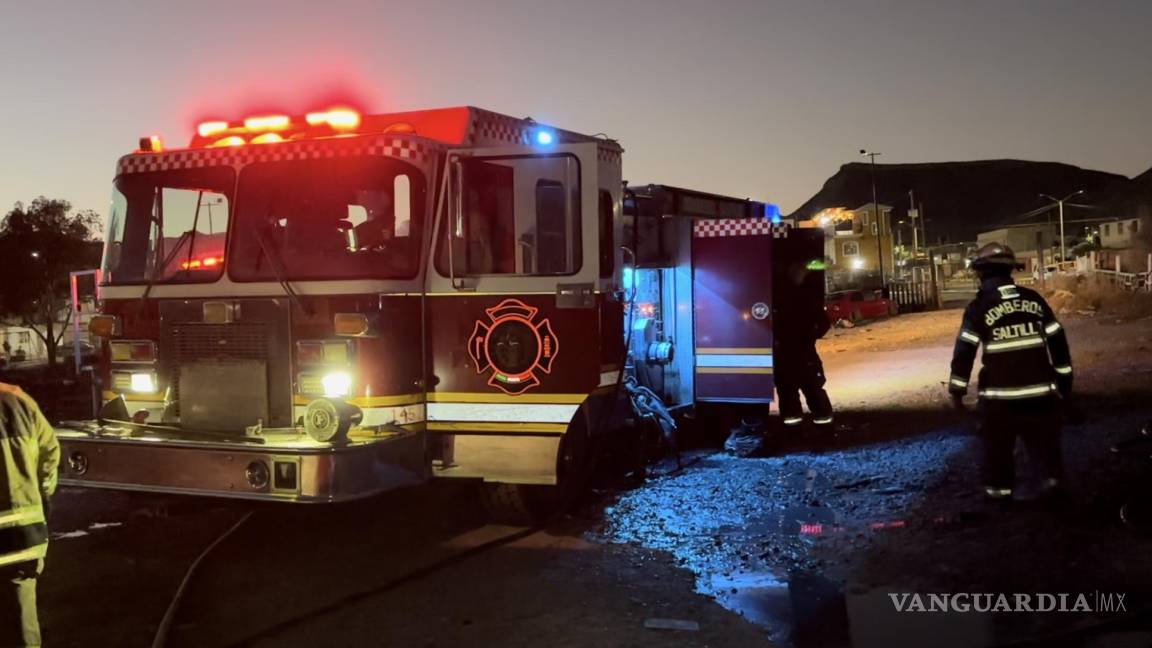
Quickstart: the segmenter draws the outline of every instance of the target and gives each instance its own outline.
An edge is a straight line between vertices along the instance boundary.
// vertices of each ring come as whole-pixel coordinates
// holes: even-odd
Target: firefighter
[[[17,387],[0,383],[0,463],[0,646],[41,646],[35,592],[36,580],[42,569],[48,543],[47,516],[49,500],[56,487],[60,449],[53,430],[33,400]]]
[[[833,424],[833,411],[829,397],[824,388],[826,380],[822,363],[816,349],[816,341],[824,336],[830,328],[826,314],[820,304],[814,303],[804,307],[799,311],[778,318],[774,347],[775,376],[781,417],[786,427],[796,427],[803,423],[803,411],[799,395],[803,393],[814,423],[821,428]]]
[[[1066,404],[1071,395],[1073,378],[1069,347],[1064,330],[1046,301],[1035,291],[1014,284],[1011,274],[1018,266],[1013,252],[1008,246],[992,243],[979,248],[970,265],[982,281],[976,297],[966,308],[952,359],[949,389],[955,407],[961,409],[978,348],[983,345],[983,366],[979,375],[979,399],[980,429],[984,447],[984,472],[985,494],[992,500],[1011,501],[1014,484],[1014,450],[1017,437],[1022,439],[1032,459],[1042,470],[1046,495],[1062,495],[1063,465],[1061,448],[1062,402]]]

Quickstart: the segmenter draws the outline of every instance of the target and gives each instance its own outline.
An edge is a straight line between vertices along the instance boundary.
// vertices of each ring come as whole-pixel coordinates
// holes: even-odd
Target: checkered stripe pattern
[[[405,160],[420,166],[428,166],[434,157],[434,148],[422,141],[405,138],[379,137],[371,139],[358,139],[353,142],[334,140],[245,145],[237,147],[185,150],[160,153],[141,153],[124,156],[118,163],[118,174],[124,174],[246,164],[260,162],[330,158],[365,155],[385,156]]]
[[[474,115],[470,138],[470,145],[478,146],[498,144],[530,145],[530,133],[525,121],[482,110],[476,110]]]
[[[788,224],[774,224],[767,220],[757,218],[755,219],[715,219],[701,220],[694,223],[693,230],[693,236],[699,238],[762,235],[769,235],[775,238],[786,238],[788,233]]]

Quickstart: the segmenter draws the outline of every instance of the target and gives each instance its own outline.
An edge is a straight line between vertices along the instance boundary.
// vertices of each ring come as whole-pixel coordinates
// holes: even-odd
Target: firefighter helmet
[[[1006,268],[1010,270],[1019,267],[1015,254],[1009,246],[996,243],[990,243],[978,249],[971,259],[970,264],[972,268],[977,271],[999,268]]]

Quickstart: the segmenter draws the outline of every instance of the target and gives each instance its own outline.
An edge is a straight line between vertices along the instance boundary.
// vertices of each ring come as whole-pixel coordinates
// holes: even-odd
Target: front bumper
[[[197,433],[162,426],[84,423],[65,423],[55,428],[62,450],[60,477],[61,485],[260,500],[303,502],[332,502],[350,500],[426,481],[430,472],[423,432],[390,426],[352,430],[347,444],[320,444],[296,429],[266,431],[260,436],[230,437],[217,434]]]

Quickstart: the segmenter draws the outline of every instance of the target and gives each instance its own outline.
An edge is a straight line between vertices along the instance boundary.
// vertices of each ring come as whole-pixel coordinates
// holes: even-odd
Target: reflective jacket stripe
[[[1052,335],[1059,331],[1062,328],[1059,322],[1055,322],[1055,321],[1045,327],[1045,331],[1047,335]]]
[[[1073,373],[1073,370],[1071,366],[1056,366],[1054,368],[1057,373],[1063,375],[1069,375]]]
[[[950,384],[957,387],[965,388],[969,385],[968,380],[954,376],[950,377]]]
[[[970,343],[978,345],[981,340],[979,336],[967,330],[962,330],[959,334],[960,339]]]
[[[19,552],[4,555],[0,555],[0,567],[18,563],[41,559],[45,557],[47,549],[47,542],[41,544]]]
[[[985,353],[994,353],[1043,346],[1045,341],[1039,337],[1034,337],[1020,339],[988,343],[985,347]]]
[[[42,506],[29,506],[8,510],[0,514],[0,529],[14,526],[18,526],[35,523],[41,523],[45,522],[43,510]]]
[[[1005,300],[1015,299],[1020,297],[1017,287],[1014,285],[1004,285],[996,287],[1002,299]]]
[[[40,550],[40,558],[46,550],[48,539],[48,531],[47,526],[43,521],[23,526],[8,527],[0,530],[0,565],[26,560],[28,558],[12,559],[13,555],[19,557],[33,550]]]
[[[1042,384],[1012,388],[991,388],[979,390],[979,396],[994,399],[1003,399],[1026,398],[1046,395],[1056,390],[1056,385],[1053,383]]]

